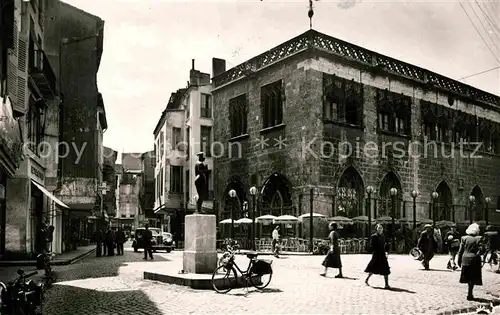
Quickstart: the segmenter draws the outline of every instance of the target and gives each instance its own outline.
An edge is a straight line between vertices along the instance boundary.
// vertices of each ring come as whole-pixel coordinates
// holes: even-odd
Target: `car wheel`
[[[170,247],[169,249],[168,247],[166,250],[167,253],[170,253],[171,251]]]

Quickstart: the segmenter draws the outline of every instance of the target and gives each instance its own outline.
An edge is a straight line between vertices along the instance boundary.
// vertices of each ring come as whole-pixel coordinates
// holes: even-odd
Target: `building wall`
[[[216,197],[222,204],[221,211],[226,198],[229,182],[235,180],[240,181],[246,194],[243,198],[248,199],[248,190],[252,186],[262,187],[266,179],[275,172],[284,175],[289,182],[296,214],[307,213],[309,209],[308,185],[320,187],[319,191],[325,195],[316,197],[313,206],[315,212],[332,215],[334,189],[344,170],[352,165],[361,176],[364,187],[371,185],[378,189],[384,176],[391,171],[400,179],[404,200],[411,201],[410,192],[414,189],[420,192],[418,212],[418,217],[428,217],[427,211],[431,193],[443,179],[451,186],[454,204],[463,204],[476,184],[480,186],[485,196],[489,196],[496,202],[499,193],[494,189],[500,182],[500,177],[493,171],[500,162],[499,156],[487,154],[484,159],[435,159],[423,157],[396,161],[391,165],[379,154],[375,159],[363,156],[348,159],[339,157],[338,149],[329,159],[316,158],[310,154],[302,155],[305,146],[310,140],[317,139],[312,146],[313,152],[320,152],[320,140],[333,138],[336,143],[347,140],[360,142],[361,147],[370,140],[378,144],[399,140],[377,133],[377,113],[375,105],[375,87],[411,96],[413,100],[412,111],[412,136],[414,140],[421,140],[420,99],[437,102],[448,107],[448,95],[424,88],[401,78],[375,74],[337,59],[321,55],[302,53],[254,74],[251,78],[238,81],[214,90],[215,126],[215,139],[226,145],[226,154],[215,160]],[[323,72],[364,83],[364,112],[363,117],[364,129],[360,130],[344,127],[324,125],[322,119],[323,92],[322,88]],[[260,87],[281,79],[284,83],[285,91],[283,127],[263,131],[260,104]],[[230,132],[228,104],[230,99],[244,93],[248,93],[248,137],[230,140]],[[460,110],[496,121],[500,121],[499,113],[457,99],[454,106]],[[254,142],[262,136],[270,140],[266,149],[258,148]],[[238,156],[230,144],[238,142],[243,151]],[[275,146],[275,140],[280,136],[286,140],[286,146]],[[490,209],[490,221],[499,220],[494,211]],[[463,212],[455,218],[460,221],[464,216]],[[407,211],[406,216],[411,217],[411,211]],[[303,139],[309,139],[304,144]]]
[[[72,6],[61,2],[60,7],[60,18],[57,23],[61,31],[61,37],[69,40],[62,44],[60,49],[61,67],[61,91],[63,95],[63,109],[61,113],[61,133],[60,140],[70,144],[71,148],[68,156],[60,161],[61,190],[59,194],[67,204],[88,204],[89,210],[96,202],[96,193],[102,171],[99,167],[99,140],[98,103],[97,73],[102,52],[101,46],[104,22],[99,18]]]
[[[104,204],[107,209],[107,214],[111,217],[115,217],[116,213],[116,192],[117,184],[115,168],[115,164],[117,157],[118,152],[110,148],[103,147],[103,180],[107,185],[107,191],[104,197]]]
[[[213,170],[214,164],[214,160],[212,156],[217,153],[217,149],[213,146],[210,148],[202,149],[201,132],[201,126],[212,127],[212,144],[213,142],[213,119],[209,118],[201,117],[201,94],[211,95],[211,85],[194,86],[190,91],[188,100],[189,112],[184,129],[184,139],[187,139],[189,130],[189,150],[185,153],[187,156],[184,163],[184,182],[186,189],[185,193],[189,193],[189,195],[185,195],[186,201],[189,209],[195,209],[196,204],[193,198],[196,193],[196,188],[194,183],[195,175],[195,165],[198,160],[197,153],[207,150],[211,151],[210,157],[207,151],[205,154],[206,158],[205,162],[210,170]],[[211,210],[213,207],[213,200],[208,200],[204,202],[204,206]],[[210,178],[209,191],[213,191],[213,176]],[[189,177],[186,177],[186,170],[189,170]],[[213,116],[213,101],[212,103],[212,118]]]

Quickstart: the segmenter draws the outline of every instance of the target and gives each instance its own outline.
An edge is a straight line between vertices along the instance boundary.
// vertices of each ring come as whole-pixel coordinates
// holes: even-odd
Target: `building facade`
[[[58,1],[6,1],[14,5],[14,10],[1,11],[8,15],[2,19],[12,24],[11,46],[7,59],[2,59],[7,62],[6,93],[3,104],[9,101],[13,116],[17,118],[23,141],[22,160],[13,177],[7,180],[5,220],[5,228],[1,228],[5,234],[5,251],[12,255],[22,257],[31,256],[41,250],[39,232],[42,224],[50,224],[55,226],[53,251],[60,252],[61,234],[62,225],[57,220],[57,213],[69,207],[52,194],[57,186],[58,157],[59,113],[60,101],[56,75],[53,69],[53,62],[47,55],[56,48],[50,39],[58,36],[57,29],[47,17],[57,13]]]
[[[141,188],[142,179],[141,158],[141,153],[122,153],[122,163],[121,165],[122,171],[119,175],[119,201],[116,218],[120,226],[127,230],[133,230],[137,228],[141,225],[139,214],[139,199]]]
[[[211,171],[213,167],[212,149],[213,129],[213,114],[210,75],[195,69],[195,62],[193,59],[188,86],[172,94],[166,107],[154,131],[156,159],[155,174],[155,200],[154,207],[156,213],[166,214],[165,230],[174,234],[177,240],[182,241],[184,236],[184,218],[186,214],[193,213],[196,207],[193,197],[197,193],[194,184],[194,166],[197,160],[197,153],[203,151],[206,156],[206,163]],[[209,186],[210,198],[203,205],[205,211],[213,211],[213,179],[209,174]]]
[[[112,218],[116,216],[117,211],[116,206],[116,196],[115,194],[117,186],[117,178],[115,170],[116,162],[118,156],[118,152],[112,149],[107,147],[103,147],[103,181],[106,185],[106,189],[103,202],[104,213],[105,213],[109,222],[108,218]]]
[[[147,222],[151,226],[162,228],[163,215],[154,213],[155,185],[155,179],[154,175],[156,163],[155,151],[150,151],[142,154],[141,157],[142,182],[139,197],[139,216],[141,222]]]
[[[63,213],[63,235],[68,241],[76,232],[79,239],[89,239],[93,233],[93,224],[89,217],[103,218],[103,212],[102,208],[103,190],[103,149],[102,140],[103,134],[107,127],[103,98],[97,87],[97,75],[103,50],[103,37],[104,21],[98,17],[63,2],[59,2],[58,17],[53,17],[60,33],[58,41],[58,50],[60,81],[61,105],[59,113],[60,125],[59,142],[68,148],[67,153],[59,156],[59,183],[57,195],[71,210]]]
[[[310,30],[228,71],[219,64],[214,63],[213,94],[214,100],[215,140],[224,144],[225,150],[215,162],[216,199],[222,201],[219,210],[220,220],[228,218],[235,201],[228,196],[228,190],[236,189],[238,205],[234,210],[233,218],[238,219],[245,215],[241,209],[244,201],[251,201],[249,190],[253,185],[259,189],[257,215],[271,214],[275,215],[288,214],[297,216],[309,212],[311,188],[313,211],[330,217],[343,216],[351,218],[368,214],[366,188],[372,186],[370,209],[371,218],[386,216],[413,221],[412,191],[418,192],[416,199],[416,215],[418,219],[447,220],[468,223],[470,219],[500,223],[498,211],[500,177],[495,171],[500,165],[500,98],[496,96],[429,71]],[[476,153],[475,141],[483,144]],[[394,201],[390,194],[392,187],[395,194]],[[435,201],[431,197],[433,192],[437,192]]]

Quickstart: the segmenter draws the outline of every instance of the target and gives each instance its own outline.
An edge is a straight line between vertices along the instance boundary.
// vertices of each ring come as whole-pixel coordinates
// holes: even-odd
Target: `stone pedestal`
[[[217,263],[216,238],[216,215],[196,214],[185,216],[185,235],[183,259],[183,270],[188,273],[205,274],[211,274],[216,269]]]

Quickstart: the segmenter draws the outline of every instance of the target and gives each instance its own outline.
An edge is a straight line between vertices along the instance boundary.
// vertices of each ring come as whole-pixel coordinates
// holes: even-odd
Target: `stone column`
[[[216,269],[217,265],[216,238],[216,215],[198,214],[194,214],[185,216],[185,228],[183,262],[183,270],[188,273],[196,273],[201,274],[211,273]]]

